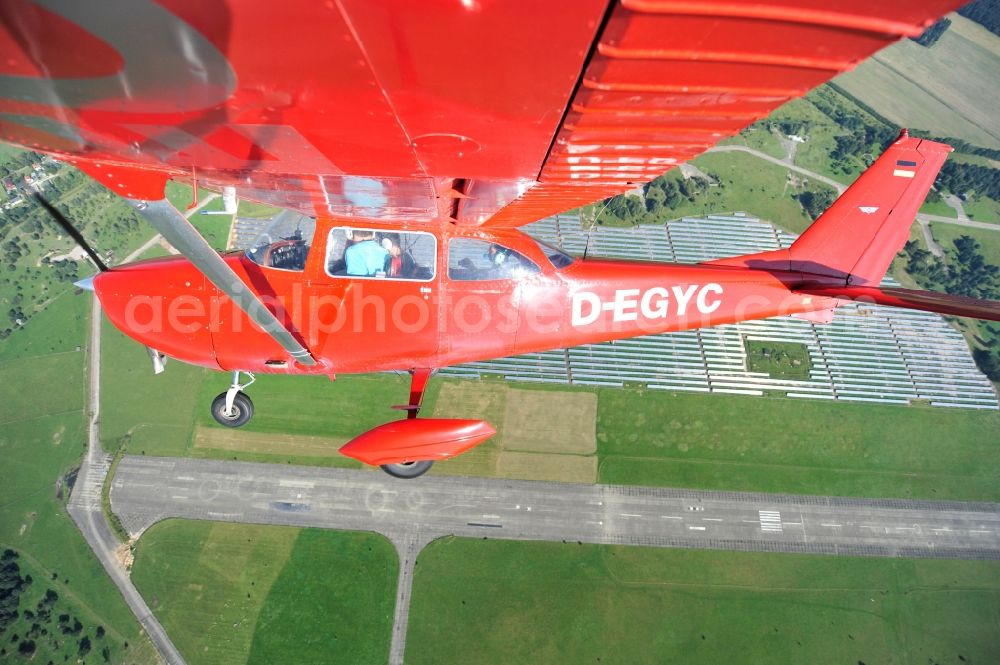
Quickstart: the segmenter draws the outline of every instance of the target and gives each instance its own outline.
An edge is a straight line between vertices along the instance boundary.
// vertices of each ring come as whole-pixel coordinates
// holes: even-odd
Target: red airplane
[[[122,196],[184,255],[104,269],[90,282],[110,320],[149,349],[156,367],[167,357],[232,373],[232,386],[213,401],[212,412],[219,423],[236,428],[250,420],[254,406],[244,391],[257,372],[324,375],[404,369],[413,375],[406,418],[375,427],[340,448],[344,454],[402,477],[420,476],[435,461],[459,454],[496,433],[484,420],[417,419],[426,382],[435,369],[459,363],[629,337],[784,315],[826,320],[848,299],[1000,321],[1000,303],[878,286],[951,148],[902,133],[852,187],[788,249],[686,266],[574,258],[517,230],[517,226],[629,190],[697,154],[900,37],[915,35],[958,2],[951,0],[828,3],[812,0],[693,2],[676,0],[462,1],[431,3],[291,0],[276,14],[268,3],[173,0],[93,3],[18,0],[3,5],[5,61],[0,100],[0,137],[70,162]],[[247,251],[218,255],[163,195],[170,178],[286,208],[266,235]]]

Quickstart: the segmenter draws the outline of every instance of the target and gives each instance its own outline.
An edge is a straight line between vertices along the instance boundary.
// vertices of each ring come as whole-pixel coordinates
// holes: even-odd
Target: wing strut
[[[299,363],[311,367],[317,363],[310,353],[231,269],[193,226],[167,199],[155,200],[146,200],[127,198],[128,202],[169,242],[189,260],[218,288],[230,298],[263,330],[267,333]]]

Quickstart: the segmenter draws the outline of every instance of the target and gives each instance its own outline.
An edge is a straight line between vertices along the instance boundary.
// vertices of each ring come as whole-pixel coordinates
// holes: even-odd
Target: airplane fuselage
[[[793,293],[789,287],[802,277],[795,272],[730,266],[662,264],[579,258],[560,266],[548,258],[549,249],[519,231],[456,230],[434,234],[433,268],[416,280],[331,274],[325,240],[337,221],[321,222],[302,270],[294,271],[261,265],[245,253],[229,253],[224,259],[235,272],[296,335],[319,363],[302,367],[184,258],[156,259],[123,266],[98,276],[95,286],[107,314],[117,327],[138,341],[177,359],[218,370],[282,373],[329,374],[444,367],[455,364],[649,334],[679,331],[740,321],[829,309],[836,301]],[[520,259],[519,269],[507,274],[466,269],[449,253],[465,246],[455,240],[501,247]],[[386,235],[399,231],[386,226]]]

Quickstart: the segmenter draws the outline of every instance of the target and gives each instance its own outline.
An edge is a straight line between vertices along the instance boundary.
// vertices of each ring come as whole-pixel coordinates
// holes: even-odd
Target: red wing
[[[269,1],[117,0],[95,3],[11,0],[1,5],[0,138],[70,159],[105,182],[129,189],[118,177],[126,166],[154,170],[216,186],[234,185],[241,196],[322,214],[428,222],[456,216],[463,223],[514,226],[629,189],[662,173],[847,68],[898,37],[912,34],[959,3],[954,0],[844,1],[832,10],[826,0],[792,0],[711,2],[571,0],[459,0],[419,3],[408,0],[285,0],[278,9]]]

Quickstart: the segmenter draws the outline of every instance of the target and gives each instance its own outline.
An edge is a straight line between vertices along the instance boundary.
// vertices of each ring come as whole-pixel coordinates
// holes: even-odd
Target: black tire
[[[381,465],[381,468],[388,474],[395,477],[405,479],[411,479],[421,476],[429,470],[433,464],[433,461],[423,461]]]
[[[211,412],[214,419],[221,425],[233,428],[240,427],[249,422],[253,415],[254,407],[252,402],[248,395],[242,392],[238,392],[234,397],[233,406],[233,412],[230,416],[225,413],[226,393],[222,393],[213,400],[211,407]]]

